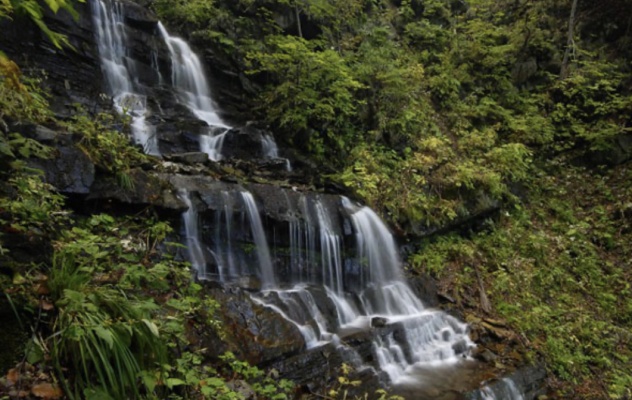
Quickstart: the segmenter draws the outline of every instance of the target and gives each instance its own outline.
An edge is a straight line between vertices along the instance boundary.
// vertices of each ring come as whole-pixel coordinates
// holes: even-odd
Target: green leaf
[[[111,331],[107,329],[102,326],[96,326],[94,329],[95,333],[108,344],[109,348],[112,349],[114,344],[113,335]]]
[[[149,329],[154,336],[159,337],[159,330],[155,323],[146,319],[142,319],[142,321]]]
[[[184,380],[176,378],[168,378],[166,381],[166,383],[167,387],[171,389],[172,388],[176,386],[178,386],[185,385],[186,383]]]

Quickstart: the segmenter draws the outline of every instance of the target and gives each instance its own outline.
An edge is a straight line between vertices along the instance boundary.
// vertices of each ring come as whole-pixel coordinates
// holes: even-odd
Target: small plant
[[[78,113],[66,126],[69,132],[78,134],[81,138],[78,145],[98,168],[114,176],[121,187],[125,189],[132,189],[133,181],[130,172],[132,168],[146,162],[148,158],[137,148],[132,145],[127,136],[118,131],[111,128],[114,123],[114,117],[109,114],[99,114],[95,117]]]
[[[366,393],[362,395],[356,395],[351,398],[348,391],[352,388],[357,388],[363,383],[360,381],[351,380],[350,377],[353,371],[352,367],[345,363],[343,363],[340,370],[340,374],[334,387],[328,390],[326,398],[332,400],[367,400],[370,395]],[[387,391],[383,389],[378,389],[372,397],[378,400],[404,400],[402,397],[394,395],[389,395]]]

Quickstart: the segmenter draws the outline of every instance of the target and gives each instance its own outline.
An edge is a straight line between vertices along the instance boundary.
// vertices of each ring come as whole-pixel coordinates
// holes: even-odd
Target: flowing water
[[[205,122],[208,126],[206,134],[200,137],[200,150],[208,154],[209,158],[214,161],[222,159],[222,149],[225,136],[230,128],[219,116],[211,98],[211,92],[199,57],[193,52],[188,43],[180,38],[171,36],[160,22],[158,28],[170,52],[172,68],[172,83],[178,94],[179,100],[191,110],[198,119]]]
[[[404,281],[395,241],[386,226],[371,209],[356,205],[348,199],[341,197],[335,205],[316,198],[302,197],[294,213],[296,217],[287,222],[284,235],[289,238],[289,267],[274,266],[272,254],[277,251],[270,248],[260,210],[252,193],[241,189],[237,197],[227,192],[222,193],[223,205],[218,207],[211,225],[216,229],[209,247],[214,249],[218,266],[216,274],[207,275],[204,269],[200,271],[202,276],[212,276],[220,281],[229,282],[243,275],[254,275],[260,282],[261,290],[252,295],[254,300],[269,307],[297,326],[302,333],[309,349],[332,341],[343,349],[341,338],[359,331],[371,331],[376,318],[383,325],[391,325],[399,327],[385,336],[375,335],[372,345],[377,367],[387,373],[392,383],[406,385],[418,381],[419,368],[442,367],[459,364],[474,345],[467,335],[467,325],[440,311],[426,308]],[[243,249],[244,237],[238,237],[237,232],[248,232],[248,240],[256,246],[249,253]],[[197,263],[198,241],[193,241],[190,255],[194,267]],[[344,229],[351,232],[352,242],[349,249],[344,248]],[[185,216],[185,223],[194,224],[198,222],[189,216]],[[355,357],[354,351],[345,348],[351,359]],[[187,234],[196,231],[187,227]]]
[[[481,400],[502,400],[506,399],[517,400],[523,400],[524,397],[518,388],[513,380],[509,378],[503,378],[492,386],[485,386],[480,390],[480,394]]]
[[[198,215],[196,209],[193,205],[189,194],[186,189],[180,189],[178,195],[181,200],[187,205],[188,209],[183,215],[183,224],[185,228],[185,237],[186,237],[189,259],[198,276],[203,279],[208,275],[206,266],[207,264],[206,258],[201,244],[199,240],[200,236],[198,232]]]
[[[467,325],[442,311],[426,308],[405,281],[394,238],[386,226],[372,210],[343,197],[336,199],[304,195],[294,205],[285,191],[289,220],[270,229],[254,195],[245,189],[221,192],[215,199],[214,211],[198,215],[197,208],[188,192],[182,188],[178,196],[189,207],[182,217],[189,259],[199,278],[234,284],[248,278],[259,283],[250,285],[253,300],[273,310],[298,327],[309,349],[328,343],[335,344],[348,362],[359,368],[363,367],[360,356],[344,344],[344,338],[362,331],[372,336],[373,367],[384,371],[393,385],[411,393],[429,393],[441,385],[458,386],[458,376],[473,364],[467,357],[474,344],[469,338]],[[122,3],[93,0],[92,5],[103,70],[118,110],[132,115],[135,139],[151,153],[158,152],[151,126],[146,123],[147,100],[135,87],[130,60],[125,55],[125,32]],[[219,116],[211,98],[211,92],[199,59],[184,40],[171,36],[160,23],[159,29],[171,55],[172,67],[171,80],[179,101],[209,126],[200,140],[200,148],[213,160],[220,160],[225,136],[230,128]],[[512,382],[503,382],[503,389],[484,389],[480,392],[488,399],[522,399]],[[278,147],[271,136],[263,136],[262,151],[265,158],[279,158]],[[287,238],[286,248],[281,248],[277,236]],[[156,56],[152,55],[152,63],[158,71]]]
[[[120,114],[131,116],[131,129],[135,143],[143,147],[144,151],[148,154],[159,156],[160,152],[158,148],[155,127],[147,123],[146,118],[148,112],[146,95],[140,94],[132,78],[133,62],[126,55],[126,45],[127,37],[124,22],[124,7],[122,3],[93,0],[91,4],[98,48],[101,60],[102,69],[106,79],[110,95],[112,96],[115,108]]]
[[[285,161],[286,171],[292,171],[290,160],[286,158],[281,158],[279,155],[278,147],[272,135],[267,134],[262,136],[262,150],[264,158],[269,159],[280,159]]]

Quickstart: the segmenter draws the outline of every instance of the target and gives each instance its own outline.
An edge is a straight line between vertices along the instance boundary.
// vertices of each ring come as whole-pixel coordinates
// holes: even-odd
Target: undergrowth
[[[629,261],[632,255],[629,246],[632,235],[629,198],[632,193],[632,176],[627,166],[602,172],[582,169],[557,161],[550,164],[531,179],[529,199],[522,205],[505,211],[498,220],[489,221],[488,230],[465,237],[457,235],[442,237],[429,243],[410,260],[415,268],[429,272],[440,279],[443,289],[450,294],[463,306],[484,314],[474,296],[480,290],[474,269],[481,272],[486,293],[492,304],[492,314],[506,319],[513,328],[527,338],[530,349],[544,358],[547,366],[557,379],[557,393],[564,398],[624,398],[630,395],[632,384],[632,334],[632,278]]]

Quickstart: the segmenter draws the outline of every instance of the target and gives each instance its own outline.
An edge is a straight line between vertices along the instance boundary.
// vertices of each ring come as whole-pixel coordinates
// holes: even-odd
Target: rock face
[[[36,140],[45,145],[51,146],[56,149],[50,159],[32,159],[29,163],[31,167],[43,170],[46,182],[54,186],[62,193],[75,194],[88,194],[95,179],[95,167],[91,160],[79,147],[75,146],[74,139],[69,133],[55,131],[40,125],[17,125],[12,127],[12,131],[20,132],[26,137]]]
[[[210,349],[214,356],[218,356],[230,350],[240,359],[249,361],[252,365],[259,365],[269,363],[302,352],[305,348],[304,340],[297,327],[269,308],[256,303],[243,291],[236,287],[221,287],[217,288],[207,288],[207,294],[221,305],[216,316],[220,322],[219,332],[197,332],[205,348]]]
[[[69,115],[74,109],[74,103],[78,103],[89,109],[99,109],[103,105],[98,94],[102,93],[102,79],[99,57],[94,39],[92,21],[87,3],[78,3],[74,5],[80,16],[76,21],[66,12],[62,10],[55,14],[46,9],[44,21],[51,29],[67,36],[68,40],[74,49],[59,49],[46,39],[40,29],[28,19],[19,17],[15,23],[5,19],[0,20],[0,48],[26,72],[38,75],[44,70],[43,84],[50,89],[53,98],[51,104],[56,112],[62,115]]]

